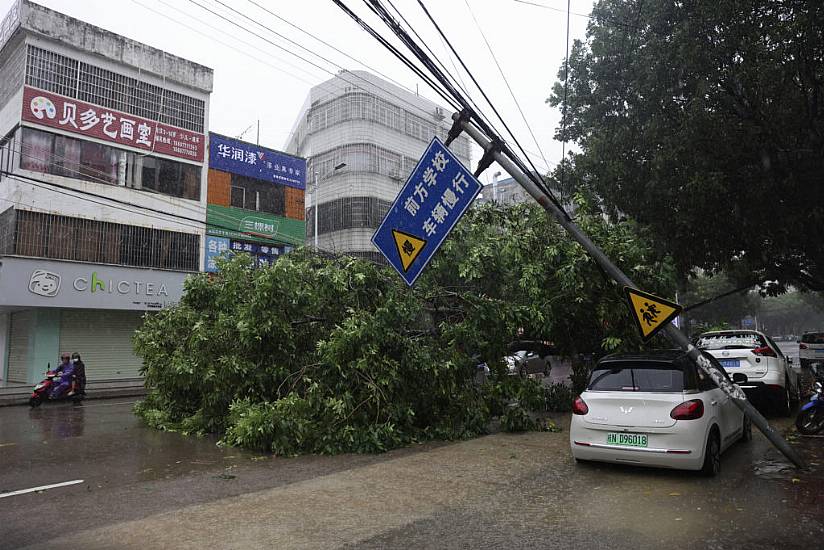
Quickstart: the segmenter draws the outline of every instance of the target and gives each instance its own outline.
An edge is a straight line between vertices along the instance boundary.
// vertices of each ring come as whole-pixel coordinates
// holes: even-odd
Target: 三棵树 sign
[[[372,242],[409,285],[413,285],[444,240],[470,205],[482,186],[469,170],[463,166],[455,155],[436,137],[431,142],[379,227],[372,238]]]

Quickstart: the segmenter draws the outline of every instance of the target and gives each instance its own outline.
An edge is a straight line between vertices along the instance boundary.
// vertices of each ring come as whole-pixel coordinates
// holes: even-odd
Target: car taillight
[[[761,346],[763,347],[758,347],[752,350],[752,354],[759,356],[764,356],[777,357],[776,353],[770,347],[766,346]]]
[[[685,420],[698,419],[702,417],[704,413],[704,408],[703,401],[699,399],[684,402],[675,407],[670,414],[671,418],[678,420]]]
[[[582,398],[580,396],[575,399],[573,404],[572,409],[573,414],[580,415],[584,415],[588,414],[588,407]]]
[[[807,345],[802,343],[799,344],[799,348],[800,350],[804,350],[808,349]]]

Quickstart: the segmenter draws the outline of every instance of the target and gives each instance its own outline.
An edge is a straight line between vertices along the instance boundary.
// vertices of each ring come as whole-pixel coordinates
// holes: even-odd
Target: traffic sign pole
[[[452,118],[471,138],[483,148],[485,157],[490,155],[575,239],[616,282],[625,287],[637,288],[635,284],[603,253],[575,223],[538,188],[532,180],[515,165],[509,158],[502,154],[486,136],[459,113],[455,113]],[[780,451],[799,468],[807,467],[802,458],[790,446],[785,439],[774,430],[763,416],[750,404],[740,387],[729,381],[727,377],[692,344],[683,332],[671,323],[667,323],[663,329],[668,338],[686,353],[689,358],[719,386],[732,400],[736,405],[769,440]]]

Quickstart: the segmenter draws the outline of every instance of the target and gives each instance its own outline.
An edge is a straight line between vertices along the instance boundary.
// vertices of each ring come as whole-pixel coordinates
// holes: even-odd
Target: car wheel
[[[713,429],[708,438],[706,446],[704,462],[701,470],[702,474],[708,477],[713,477],[720,473],[721,465],[721,454],[720,439],[717,430]]]
[[[543,372],[543,376],[546,377],[550,376],[551,368],[550,364],[547,362],[545,365]]]
[[[745,414],[743,420],[742,435],[741,440],[744,442],[750,442],[753,436],[752,433],[752,422],[750,418]]]
[[[792,400],[790,388],[789,384],[789,380],[785,378],[785,384],[782,393],[779,398],[778,409],[778,414],[787,417],[791,415],[792,409]]]
[[[528,376],[528,370],[526,365],[522,365],[519,369],[519,375],[524,378]]]

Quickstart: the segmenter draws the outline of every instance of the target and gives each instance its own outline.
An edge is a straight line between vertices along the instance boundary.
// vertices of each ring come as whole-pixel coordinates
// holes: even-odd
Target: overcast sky
[[[36,0],[37,3],[214,69],[214,89],[211,99],[210,130],[236,137],[247,129],[244,139],[255,141],[255,121],[261,120],[260,144],[282,150],[310,87],[328,79],[340,69],[366,69],[365,64],[413,91],[417,85],[421,95],[443,104],[439,98],[329,0]],[[561,144],[552,138],[561,114],[545,103],[565,54],[566,24],[566,0],[527,0],[537,6],[515,0],[423,0],[425,4],[538,167],[547,169],[473,19],[473,13],[487,38],[550,166],[555,165],[561,157]],[[394,3],[451,71],[455,63],[415,0],[394,0]],[[388,36],[388,30],[369,14],[364,4],[358,0],[345,0],[346,4]],[[571,40],[584,37],[588,19],[579,15],[571,15]],[[589,14],[593,0],[571,0],[571,11],[580,14]],[[294,28],[283,20],[315,35],[360,62],[358,63]],[[470,88],[473,98],[491,118],[492,113],[475,88]],[[273,34],[273,30],[314,52],[310,53]],[[0,0],[0,11],[4,15],[12,4],[12,0]],[[316,67],[284,50],[291,51],[323,68]],[[279,15],[283,21],[259,8],[256,3]],[[257,25],[225,6],[245,15],[269,29]],[[463,72],[459,74],[467,86],[472,86]],[[491,179],[491,169],[482,178],[486,183]],[[220,14],[213,15],[198,4]],[[243,29],[227,21],[236,21]]]

